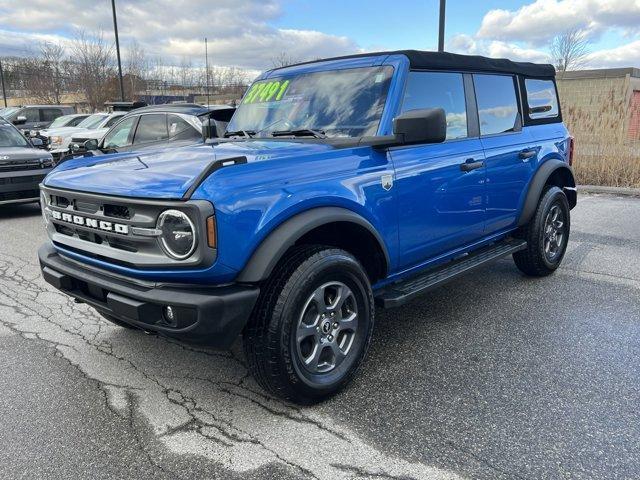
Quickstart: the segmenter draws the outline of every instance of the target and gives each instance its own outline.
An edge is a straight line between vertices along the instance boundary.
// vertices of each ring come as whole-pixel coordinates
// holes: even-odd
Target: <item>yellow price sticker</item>
[[[254,83],[243,99],[243,104],[258,103],[276,101],[280,101],[284,96],[290,84],[289,80],[284,81],[267,81]]]

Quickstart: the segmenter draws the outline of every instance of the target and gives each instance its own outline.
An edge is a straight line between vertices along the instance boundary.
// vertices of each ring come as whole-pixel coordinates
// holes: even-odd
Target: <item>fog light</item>
[[[177,324],[176,312],[174,311],[173,307],[169,306],[165,306],[163,310],[163,315],[166,321],[172,326],[176,326]]]

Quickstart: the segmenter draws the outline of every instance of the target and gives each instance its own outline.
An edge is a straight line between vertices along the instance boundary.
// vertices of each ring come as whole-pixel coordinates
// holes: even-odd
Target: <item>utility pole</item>
[[[439,24],[438,52],[444,52],[444,47],[445,25],[445,14],[446,0],[440,0]]]
[[[0,79],[2,88],[2,92],[4,103],[5,109],[8,105],[7,104],[7,100],[5,86],[4,75],[2,65],[2,61],[0,58]]]
[[[209,73],[208,52],[208,41],[206,37],[205,38],[205,54],[206,76],[206,91],[207,107],[210,103],[209,96]]]
[[[117,58],[119,75],[119,85],[121,101],[125,101],[123,84],[123,80],[121,60],[118,31],[116,11],[115,0],[111,0],[112,6],[113,17],[115,37]]]

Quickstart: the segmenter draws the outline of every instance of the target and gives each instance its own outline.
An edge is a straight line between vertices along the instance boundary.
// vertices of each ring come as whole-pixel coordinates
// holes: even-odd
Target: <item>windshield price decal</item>
[[[254,84],[244,98],[243,104],[268,102],[273,101],[280,101],[286,92],[291,81],[287,80],[283,82],[279,81],[262,82]]]

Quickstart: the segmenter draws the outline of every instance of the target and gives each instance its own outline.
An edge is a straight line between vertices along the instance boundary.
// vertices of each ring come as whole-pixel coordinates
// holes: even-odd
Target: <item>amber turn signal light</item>
[[[216,229],[215,216],[211,216],[207,218],[207,234],[208,246],[212,248],[216,248],[217,246]]]

